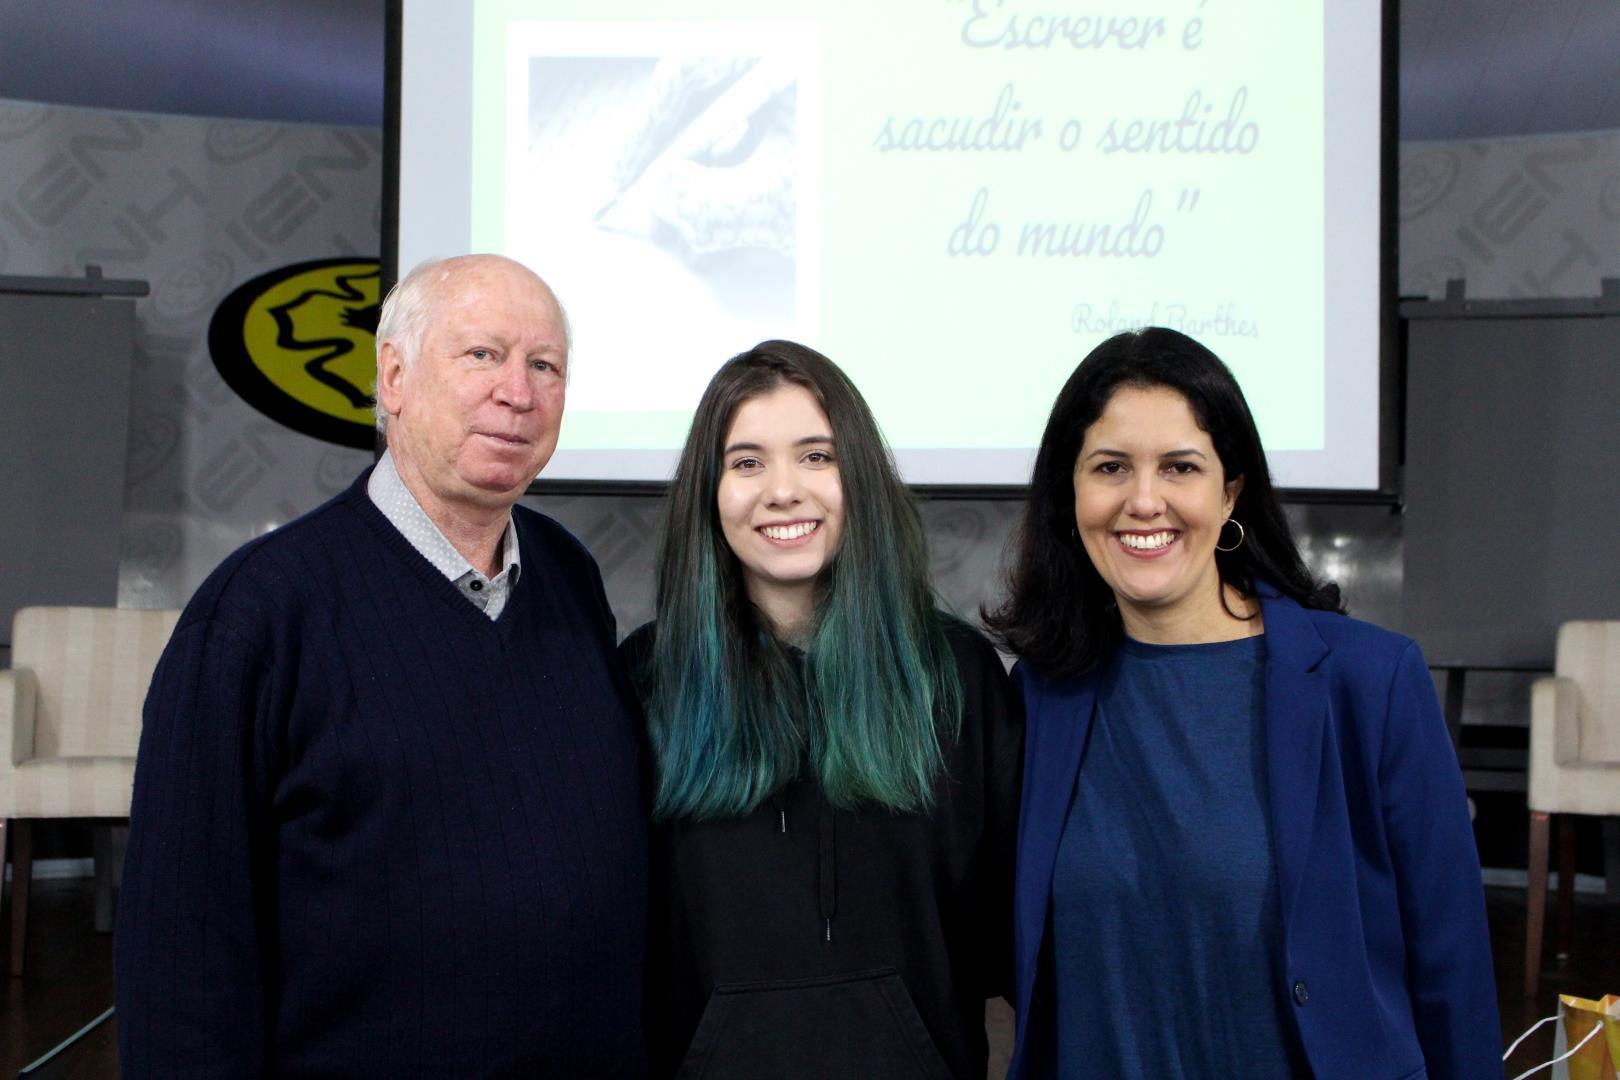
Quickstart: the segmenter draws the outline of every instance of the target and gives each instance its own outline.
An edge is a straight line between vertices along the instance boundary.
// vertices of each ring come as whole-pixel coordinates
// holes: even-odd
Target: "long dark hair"
[[[847,376],[825,356],[796,342],[767,341],[729,361],[715,374],[698,407],[670,489],[658,560],[656,637],[646,671],[632,673],[644,690],[656,775],[654,817],[706,819],[745,815],[810,764],[830,803],[846,808],[868,800],[902,812],[929,807],[943,762],[942,733],[954,737],[960,721],[962,691],[930,585],[925,531],[915,501],[900,479],[871,412]],[[820,578],[814,626],[801,670],[749,601],[739,561],[722,535],[716,503],[726,434],[740,405],[786,385],[804,386],[828,415],[843,492],[844,525],[839,548]]]
[[[1274,489],[1255,422],[1240,388],[1227,366],[1202,344],[1174,330],[1152,327],[1116,335],[1096,347],[1078,366],[1057,397],[1039,447],[1023,518],[1014,536],[1006,602],[981,614],[996,640],[1044,674],[1056,676],[1084,673],[1103,661],[1123,638],[1123,627],[1112,593],[1075,537],[1074,466],[1087,431],[1120,387],[1167,387],[1185,398],[1199,427],[1209,434],[1227,480],[1244,478],[1231,516],[1244,526],[1244,540],[1235,550],[1215,552],[1220,581],[1246,595],[1253,595],[1255,580],[1264,580],[1305,607],[1340,612],[1344,610],[1337,585],[1315,579],[1301,557]]]

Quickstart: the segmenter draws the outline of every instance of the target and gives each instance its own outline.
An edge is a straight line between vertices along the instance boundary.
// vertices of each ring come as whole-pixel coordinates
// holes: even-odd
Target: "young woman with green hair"
[[[1012,868],[1022,753],[1022,711],[996,654],[980,634],[934,608],[922,521],[863,399],[832,361],[802,345],[772,340],[732,359],[715,374],[699,405],[670,490],[658,564],[657,620],[633,634],[622,647],[646,713],[653,764],[654,861],[647,1020],[654,1074],[723,1077],[983,1077],[987,1063],[983,1002],[1009,985]]]

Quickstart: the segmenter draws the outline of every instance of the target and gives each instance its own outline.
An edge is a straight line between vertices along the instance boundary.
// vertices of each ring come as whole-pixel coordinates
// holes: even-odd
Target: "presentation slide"
[[[848,372],[872,406],[909,482],[930,485],[1023,485],[1055,394],[1081,358],[1109,335],[1150,324],[1175,328],[1200,339],[1235,370],[1257,418],[1278,482],[1289,488],[1376,489],[1379,479],[1380,4],[1347,0],[899,0],[883,3],[692,0],[675,7],[646,0],[412,0],[404,5],[400,75],[399,269],[464,250],[504,252],[542,273],[564,301],[575,333],[566,423],[546,479],[666,480],[706,381],[724,360],[766,338],[790,338],[818,347]]]

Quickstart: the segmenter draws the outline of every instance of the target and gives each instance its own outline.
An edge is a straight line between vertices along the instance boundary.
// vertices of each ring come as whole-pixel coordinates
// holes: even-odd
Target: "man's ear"
[[[389,418],[398,416],[403,401],[404,385],[407,374],[402,353],[392,341],[382,343],[377,358],[377,396]]]

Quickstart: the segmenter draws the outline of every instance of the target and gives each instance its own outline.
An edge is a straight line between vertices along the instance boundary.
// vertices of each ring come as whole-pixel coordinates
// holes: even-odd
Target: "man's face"
[[[379,356],[378,393],[389,416],[388,443],[400,473],[429,514],[474,517],[509,508],[548,461],[556,445],[564,407],[567,355],[563,316],[551,292],[538,277],[516,263],[493,257],[478,257],[448,262],[444,278],[430,286],[427,322],[416,361],[408,365],[394,343],[385,341]]]

